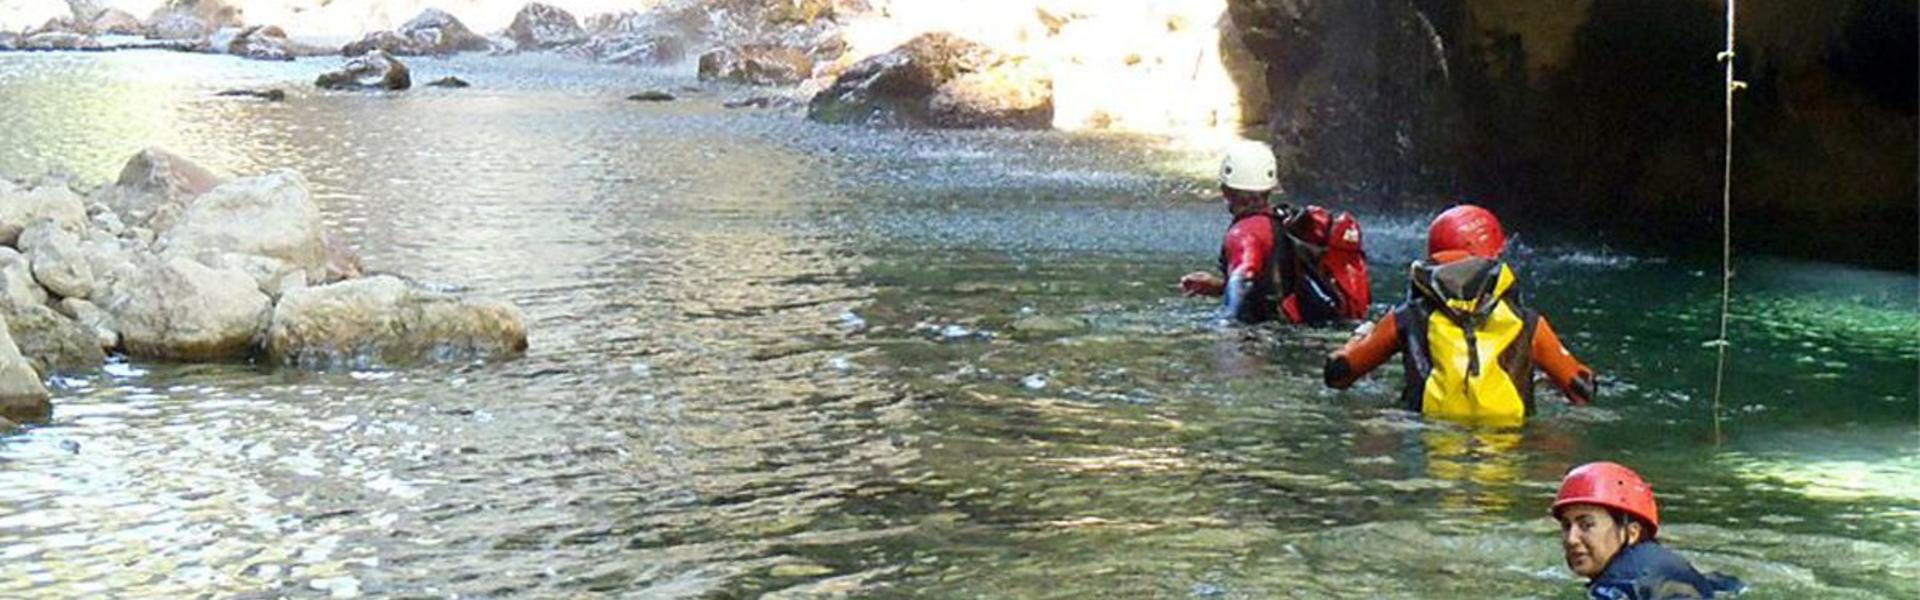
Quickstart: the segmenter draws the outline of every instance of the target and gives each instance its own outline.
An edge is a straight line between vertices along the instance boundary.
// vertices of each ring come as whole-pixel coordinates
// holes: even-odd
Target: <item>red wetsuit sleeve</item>
[[[1269,217],[1256,216],[1239,220],[1230,227],[1223,243],[1223,253],[1227,260],[1225,276],[1230,278],[1236,275],[1243,277],[1251,277],[1260,271],[1273,247],[1273,228]]]
[[[1544,315],[1539,319],[1530,350],[1530,357],[1567,396],[1571,404],[1583,405],[1588,402],[1593,391],[1594,380],[1591,370],[1577,359],[1564,347]]]
[[[1325,385],[1338,389],[1346,389],[1361,377],[1381,365],[1400,349],[1397,321],[1395,313],[1389,313],[1376,322],[1374,328],[1366,336],[1350,342],[1330,356],[1324,370]]]

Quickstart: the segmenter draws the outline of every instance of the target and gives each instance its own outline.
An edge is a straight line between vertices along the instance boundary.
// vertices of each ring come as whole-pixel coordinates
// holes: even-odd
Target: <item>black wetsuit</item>
[[[1745,588],[1739,580],[1719,574],[1702,575],[1684,559],[1656,542],[1648,541],[1624,548],[1610,560],[1603,572],[1588,584],[1588,597],[1592,600],[1651,600],[1713,598],[1716,593],[1737,593]]]

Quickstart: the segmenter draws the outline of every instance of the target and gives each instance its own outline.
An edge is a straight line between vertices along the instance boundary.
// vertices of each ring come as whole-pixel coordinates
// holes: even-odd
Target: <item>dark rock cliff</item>
[[[1707,0],[1230,0],[1230,16],[1263,65],[1274,106],[1267,122],[1290,189],[1314,195],[1426,200],[1435,204],[1467,195],[1523,220],[1565,219],[1602,224],[1619,240],[1663,239],[1718,247],[1723,129],[1721,67],[1713,59],[1724,44],[1724,3]],[[1739,4],[1737,76],[1751,86],[1736,97],[1734,229],[1739,251],[1779,253],[1903,268],[1915,265],[1920,82],[1914,0],[1848,0],[1820,3],[1756,0]]]

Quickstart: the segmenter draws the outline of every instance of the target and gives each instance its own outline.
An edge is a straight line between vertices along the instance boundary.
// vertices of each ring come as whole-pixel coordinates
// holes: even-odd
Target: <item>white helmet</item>
[[[1220,169],[1220,182],[1222,186],[1243,191],[1264,192],[1278,188],[1276,160],[1272,150],[1265,142],[1247,140],[1236,143],[1228,149]]]

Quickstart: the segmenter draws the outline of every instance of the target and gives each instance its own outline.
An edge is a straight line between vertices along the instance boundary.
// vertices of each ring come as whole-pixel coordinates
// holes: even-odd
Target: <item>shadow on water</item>
[[[1755,259],[1742,270],[1725,446],[1706,440],[1716,273],[1698,264],[1589,246],[1551,232],[1522,238],[1512,255],[1534,302],[1606,381],[1598,407],[1571,410],[1543,387],[1543,414],[1522,430],[1486,431],[1427,422],[1396,408],[1397,365],[1342,393],[1319,385],[1319,362],[1345,332],[1217,326],[1212,305],[1171,294],[1179,273],[1210,266],[1226,219],[1190,166],[1212,160],[1147,138],[1002,132],[910,133],[816,126],[780,113],[721,110],[717,91],[688,92],[679,103],[639,105],[621,99],[633,89],[684,85],[672,75],[527,58],[422,60],[416,75],[460,74],[477,88],[360,95],[307,89],[321,62],[266,65],[209,57],[129,52],[100,55],[0,55],[1,174],[70,170],[84,183],[106,181],[137,148],[158,144],[232,174],[292,167],[308,176],[330,222],[353,239],[370,266],[511,298],[525,308],[533,338],[528,357],[506,363],[316,373],[230,365],[118,364],[93,377],[58,381],[54,422],[0,442],[0,595],[694,596],[927,595],[937,597],[1308,597],[1571,596],[1576,588],[1542,510],[1567,467],[1603,456],[1634,464],[1660,489],[1664,536],[1703,566],[1743,575],[1759,597],[1913,597],[1920,577],[1916,371],[1920,322],[1913,276]],[[1364,212],[1377,300],[1403,297],[1403,265],[1419,251],[1425,214]],[[209,97],[238,86],[283,86],[290,98],[277,105]]]

